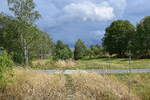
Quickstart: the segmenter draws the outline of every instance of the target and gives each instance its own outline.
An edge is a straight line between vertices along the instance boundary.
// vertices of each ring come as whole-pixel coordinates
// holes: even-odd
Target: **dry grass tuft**
[[[44,65],[50,61],[50,60],[47,59],[43,60],[39,59],[39,60],[32,61],[33,66],[34,65],[39,65],[37,64]]]
[[[15,82],[7,86],[5,90],[4,90],[2,95],[0,99],[1,100],[64,100],[65,92],[65,78],[62,74],[61,77],[57,75],[49,75],[41,73],[34,72],[28,71],[30,70],[19,69],[15,69],[14,72]]]
[[[61,60],[57,61],[55,64],[56,66],[61,68],[66,67],[75,67],[76,65],[76,63],[74,61],[70,60],[65,60],[67,61]]]
[[[71,60],[60,60],[56,61],[48,60],[37,60],[32,62],[32,66],[30,67],[34,68],[45,69],[53,69],[60,68],[58,69],[71,68],[76,67],[77,63],[75,61]]]
[[[74,79],[74,84],[76,89],[75,96],[74,100],[139,100],[139,98],[132,94],[129,94],[128,89],[125,85],[121,84],[117,79],[111,76],[107,77],[109,76],[104,76],[93,73],[89,74],[90,73],[76,73],[72,75],[73,81]]]

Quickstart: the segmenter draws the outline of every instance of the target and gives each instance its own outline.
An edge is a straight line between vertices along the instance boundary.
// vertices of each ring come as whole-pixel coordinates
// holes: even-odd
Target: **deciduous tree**
[[[20,23],[19,26],[16,27],[18,27],[19,35],[21,42],[22,47],[24,50],[24,54],[25,64],[27,65],[29,61],[28,62],[29,56],[28,58],[29,50],[28,44],[31,43],[31,39],[28,38],[32,37],[31,38],[33,37],[29,34],[26,34],[30,32],[26,32],[29,30],[30,31],[33,31],[29,29],[27,31],[26,24],[33,24],[36,20],[40,18],[40,13],[39,15],[38,11],[33,10],[35,9],[35,5],[33,1],[34,0],[8,0],[8,3],[10,11],[12,11],[17,19],[18,19]],[[34,37],[35,39],[35,34]]]
[[[75,45],[74,55],[74,59],[77,60],[82,58],[86,56],[87,52],[87,48],[83,41],[82,40],[78,40]]]
[[[120,57],[124,56],[126,51],[128,50],[129,43],[133,44],[132,43],[132,38],[133,40],[135,32],[135,28],[129,21],[123,20],[116,20],[118,21],[114,21],[110,26],[106,28],[106,32],[104,37],[103,40],[103,45],[106,51],[107,51],[111,54],[116,54]]]

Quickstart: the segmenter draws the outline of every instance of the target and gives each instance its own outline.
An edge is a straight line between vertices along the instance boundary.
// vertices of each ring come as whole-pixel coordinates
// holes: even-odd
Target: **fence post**
[[[131,39],[128,43],[129,56],[129,69],[128,67],[129,71],[129,77],[128,75],[129,79],[129,100],[131,100],[131,82],[130,77],[131,79],[131,72],[132,74],[131,69],[131,50],[132,46],[132,42]]]
[[[129,50],[129,100],[131,100],[131,82],[130,78],[131,74],[131,50]]]

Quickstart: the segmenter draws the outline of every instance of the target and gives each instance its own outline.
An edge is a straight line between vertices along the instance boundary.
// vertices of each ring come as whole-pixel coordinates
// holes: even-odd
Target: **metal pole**
[[[131,50],[129,50],[129,100],[131,100],[131,82],[130,78],[131,72]]]
[[[110,60],[110,53],[109,56],[109,70],[111,70],[110,66],[111,60],[110,62],[111,58]],[[111,72],[110,73],[111,75]]]

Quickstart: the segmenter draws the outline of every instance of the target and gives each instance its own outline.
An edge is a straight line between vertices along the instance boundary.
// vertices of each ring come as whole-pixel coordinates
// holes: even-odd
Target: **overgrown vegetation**
[[[66,100],[64,99],[65,97],[65,77],[62,75],[49,75],[42,73],[33,72],[29,70],[25,69],[14,69],[13,72],[13,77],[8,77],[10,81],[11,79],[12,81],[13,82],[8,82],[5,88],[4,87],[2,91],[0,88],[0,99],[3,100],[12,100],[12,97],[15,100]]]
[[[13,70],[13,77],[8,77],[14,81],[8,83],[2,92],[0,89],[0,96],[1,100],[10,100],[13,98],[16,100],[27,100],[25,99],[34,100],[43,100],[47,99],[56,100],[66,100],[68,94],[67,93],[67,88],[66,84],[69,84],[66,78],[69,78],[65,75],[59,74],[52,74],[50,75],[42,73],[36,72],[31,71],[27,69],[18,69],[18,68]],[[140,100],[140,98],[133,92],[132,91],[129,95],[128,88],[125,84],[123,84],[114,77],[112,76],[105,76],[93,73],[78,73],[78,72],[71,75],[69,75],[70,79],[72,82],[73,94],[72,99],[75,100],[97,100],[101,99],[106,100],[129,100],[130,97],[131,99],[132,100]],[[144,95],[148,95],[148,91],[147,93]],[[149,99],[144,99],[147,100]]]
[[[22,1],[18,0],[8,0],[9,10],[13,12],[15,17],[8,16],[4,14],[1,13],[0,16],[0,47],[2,47],[6,50],[8,51],[9,55],[11,55],[13,59],[16,63],[22,63],[29,64],[29,63],[32,59],[45,57],[46,55],[50,54],[50,52],[52,44],[51,38],[46,33],[42,31],[33,24],[34,22],[40,18],[40,13],[39,15],[38,11],[35,11],[35,5],[33,1],[34,0],[26,0]]]
[[[97,69],[115,69],[142,68],[150,68],[150,59],[145,59],[150,57],[150,16],[147,16],[138,23],[136,27],[128,21],[124,20],[119,20],[112,22],[110,26],[107,27],[103,40],[102,46],[99,44],[90,46],[85,44],[81,39],[76,41],[74,49],[72,49],[66,44],[59,40],[55,43],[52,42],[52,38],[45,32],[39,29],[34,23],[41,17],[38,11],[35,10],[36,4],[35,6],[34,0],[7,0],[9,9],[15,16],[9,16],[3,13],[0,13],[0,100],[65,100],[70,96],[70,91],[72,100],[100,100],[98,99],[107,100],[150,100],[150,74],[132,74],[100,75],[93,73],[75,73],[70,75],[58,74],[53,74],[49,75],[43,73],[35,72],[31,69],[15,68],[21,66],[25,65],[30,67],[34,69]],[[129,62],[127,58],[130,54],[133,59],[129,67]],[[129,85],[129,81],[132,83],[132,87]],[[129,87],[131,87],[131,93],[129,93]],[[145,58],[143,59],[136,59],[138,58]],[[68,91],[68,86],[70,83],[69,89]]]
[[[129,67],[129,59],[125,58],[102,58],[98,59],[84,59],[75,61],[73,60],[60,60],[56,61],[48,60],[36,60],[32,62],[32,66],[30,67],[37,69],[128,69]],[[148,59],[134,59],[131,61],[131,65],[130,68],[137,69],[150,68],[150,60]]]
[[[8,76],[11,76],[12,71],[11,73],[11,71],[13,67],[13,65],[14,65],[12,60],[10,56],[4,51],[2,51],[4,52],[0,51],[2,54],[1,56],[0,54],[0,90],[2,90],[7,84],[10,80],[9,81]]]
[[[149,100],[150,98],[150,94],[149,96],[150,92],[150,74],[148,73],[144,73],[140,74],[114,74],[113,76],[117,77],[118,81],[119,80],[127,86],[129,87],[129,84],[133,92],[137,94],[140,98],[140,99],[145,100]]]
[[[4,51],[3,50],[3,55],[0,56],[0,71],[4,69],[11,68],[13,66],[13,62],[10,56]],[[0,52],[1,52],[1,51],[0,50]]]
[[[76,90],[75,95],[75,100],[130,100],[128,99],[135,100],[140,100],[135,94],[131,93],[130,95],[129,92],[128,87],[127,87],[119,82],[115,77],[111,77],[103,76],[98,74],[92,73],[76,73],[72,75],[71,75],[74,81],[75,89]]]
[[[73,55],[73,54],[71,50],[68,45],[64,44],[62,41],[58,40],[56,44],[54,45],[53,54],[53,59],[56,60],[61,60],[59,59],[64,60],[71,59]]]

